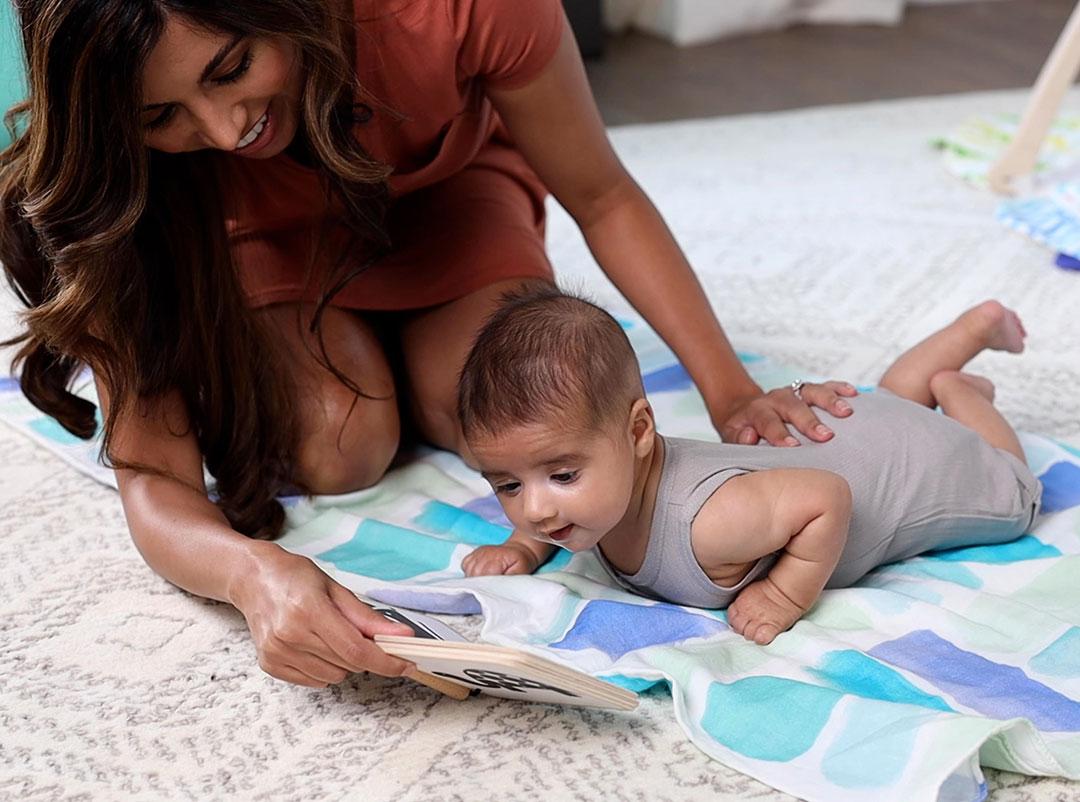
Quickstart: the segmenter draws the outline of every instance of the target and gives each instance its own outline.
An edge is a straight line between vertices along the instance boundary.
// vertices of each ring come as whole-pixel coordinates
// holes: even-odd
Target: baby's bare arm
[[[767,643],[792,624],[815,602],[835,568],[846,541],[851,512],[851,492],[846,481],[834,473],[810,469],[779,469],[749,473],[728,481],[705,503],[694,524],[691,536],[696,557],[709,576],[722,575],[726,566],[750,562],[776,551],[782,552],[767,576],[744,588],[728,610],[729,623],[741,634],[759,643]]]

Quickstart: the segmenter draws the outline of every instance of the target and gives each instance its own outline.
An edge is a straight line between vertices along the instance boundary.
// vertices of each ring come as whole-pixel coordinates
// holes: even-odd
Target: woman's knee
[[[297,479],[313,494],[339,494],[367,488],[379,481],[388,469],[397,451],[400,437],[400,423],[395,398],[367,398],[355,394],[342,384],[341,389],[329,388],[316,419],[307,421],[301,427],[304,433],[299,448],[296,467]]]
[[[383,476],[396,452],[401,432],[393,376],[381,343],[370,323],[351,311],[327,307],[321,322],[321,338],[312,334],[308,326],[312,309],[289,304],[266,308],[263,314],[277,332],[294,381],[297,398],[299,441],[293,468],[294,478],[313,493],[330,494],[349,492],[371,486]]]
[[[538,278],[517,278],[495,283],[457,300],[415,315],[401,331],[405,371],[408,381],[410,413],[419,430],[430,443],[466,455],[457,412],[457,391],[458,375],[479,330],[495,310],[506,293],[551,285],[550,281]]]

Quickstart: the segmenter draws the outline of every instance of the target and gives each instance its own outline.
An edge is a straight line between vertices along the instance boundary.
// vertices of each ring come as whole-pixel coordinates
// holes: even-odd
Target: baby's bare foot
[[[960,319],[984,344],[987,349],[1018,353],[1023,350],[1026,331],[1017,314],[996,300],[988,300],[964,313]]]

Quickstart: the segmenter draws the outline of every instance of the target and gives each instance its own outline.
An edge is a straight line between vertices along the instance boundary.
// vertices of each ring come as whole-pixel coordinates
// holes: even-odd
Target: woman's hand
[[[819,384],[803,383],[797,396],[791,386],[774,389],[762,395],[743,400],[734,407],[713,416],[713,422],[725,443],[755,444],[762,439],[775,446],[796,446],[800,443],[789,431],[786,424],[790,424],[811,440],[821,442],[829,440],[834,432],[819,420],[810,407],[818,407],[837,417],[846,417],[853,411],[844,398],[857,395],[857,390],[846,382],[830,381]]]
[[[388,620],[363,603],[347,589],[331,579],[308,559],[288,553],[273,543],[253,544],[253,568],[235,582],[229,598],[245,617],[255,643],[261,668],[273,677],[297,684],[319,688],[341,682],[349,673],[367,671],[390,677],[407,675],[415,668],[413,664],[385,653],[370,639],[377,634],[409,636],[414,633],[409,627]]]

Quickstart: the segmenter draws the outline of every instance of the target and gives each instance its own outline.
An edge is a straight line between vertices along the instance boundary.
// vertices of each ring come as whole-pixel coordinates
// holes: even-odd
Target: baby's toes
[[[766,645],[772,642],[780,631],[775,625],[768,623],[761,623],[755,629],[752,636],[752,640],[759,645]]]
[[[742,635],[746,622],[741,608],[733,604],[727,608],[727,619],[729,627],[737,633]]]

